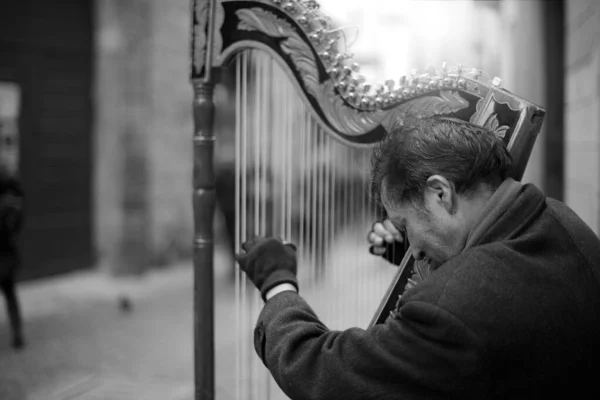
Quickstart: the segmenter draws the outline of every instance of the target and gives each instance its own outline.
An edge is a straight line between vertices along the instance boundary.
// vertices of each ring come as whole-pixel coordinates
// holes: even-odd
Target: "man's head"
[[[491,132],[473,124],[453,119],[440,117],[431,117],[415,120],[410,120],[394,128],[374,150],[372,158],[372,183],[371,190],[373,198],[385,207],[388,215],[397,228],[406,232],[416,259],[428,258],[434,265],[440,265],[463,250],[470,228],[479,217],[488,199],[506,177],[511,165],[511,158],[503,142]]]

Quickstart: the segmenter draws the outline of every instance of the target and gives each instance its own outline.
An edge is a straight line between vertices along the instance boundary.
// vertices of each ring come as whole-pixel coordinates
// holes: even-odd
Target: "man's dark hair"
[[[457,193],[466,194],[479,183],[489,184],[494,190],[506,178],[512,162],[510,155],[501,139],[489,130],[474,124],[451,118],[437,116],[418,119],[407,120],[395,126],[375,148],[371,157],[372,168],[371,195],[376,203],[381,204],[381,188],[385,185],[387,200],[396,205],[408,200],[417,205],[422,205],[424,188],[429,177],[438,174],[444,177],[454,184]]]

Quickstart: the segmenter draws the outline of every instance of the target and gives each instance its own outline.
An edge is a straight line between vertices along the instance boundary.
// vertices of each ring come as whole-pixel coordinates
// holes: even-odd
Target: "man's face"
[[[455,194],[451,193],[454,188],[426,187],[423,197],[423,205],[419,207],[407,201],[399,205],[391,204],[384,200],[384,206],[390,219],[398,229],[405,232],[411,247],[411,252],[416,260],[425,259],[431,263],[432,268],[436,268],[454,256],[459,254],[464,247],[464,240],[467,230],[463,220],[454,210],[456,205],[448,202],[461,201]],[[384,187],[382,198],[386,200]],[[445,192],[450,189],[450,193]]]

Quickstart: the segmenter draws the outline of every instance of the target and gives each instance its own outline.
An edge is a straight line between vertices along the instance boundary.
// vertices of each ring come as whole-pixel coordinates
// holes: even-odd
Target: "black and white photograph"
[[[600,1],[589,0],[0,0],[0,400],[433,400],[600,399],[600,195]]]

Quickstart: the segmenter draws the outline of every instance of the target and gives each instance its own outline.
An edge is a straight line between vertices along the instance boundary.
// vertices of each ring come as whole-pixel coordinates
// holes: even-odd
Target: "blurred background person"
[[[7,83],[0,83],[0,289],[5,299],[11,337],[11,345],[15,348],[20,348],[24,346],[23,324],[20,305],[16,287],[21,263],[20,250],[18,241],[24,218],[24,194],[18,177],[19,147],[19,141],[18,120],[20,104],[20,91],[18,85]]]

